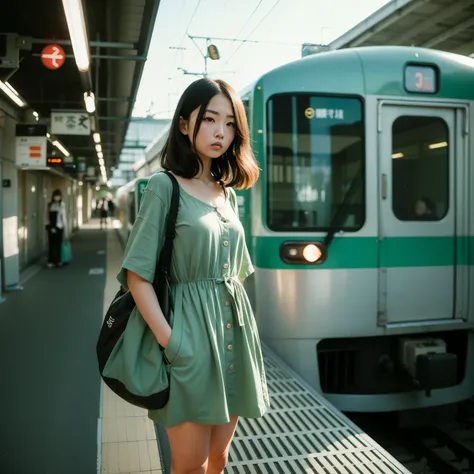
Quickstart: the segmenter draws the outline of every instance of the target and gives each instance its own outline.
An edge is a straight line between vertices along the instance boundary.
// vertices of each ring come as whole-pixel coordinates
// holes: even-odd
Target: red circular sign
[[[61,46],[54,44],[45,47],[42,51],[41,55],[41,59],[44,65],[49,69],[54,70],[60,68],[64,64],[65,60],[65,54],[63,49]]]

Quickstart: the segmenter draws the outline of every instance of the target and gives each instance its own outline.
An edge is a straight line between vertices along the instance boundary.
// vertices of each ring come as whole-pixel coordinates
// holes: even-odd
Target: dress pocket
[[[174,324],[168,344],[164,351],[164,353],[171,366],[175,362],[179,354],[181,348],[182,340],[182,335],[181,328],[176,324]]]

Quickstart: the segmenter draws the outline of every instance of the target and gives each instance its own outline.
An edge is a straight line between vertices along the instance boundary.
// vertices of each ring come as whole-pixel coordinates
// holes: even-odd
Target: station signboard
[[[63,158],[59,156],[52,156],[47,158],[47,162],[48,166],[52,167],[56,167],[64,165],[63,164]]]
[[[17,167],[24,168],[29,168],[33,169],[38,168],[45,168],[47,165],[46,161],[47,157],[47,136],[46,138],[47,129],[46,125],[36,124],[16,124],[16,138],[15,161]]]
[[[60,110],[51,112],[51,135],[91,135],[91,125],[89,116],[86,112],[76,111],[58,111]]]

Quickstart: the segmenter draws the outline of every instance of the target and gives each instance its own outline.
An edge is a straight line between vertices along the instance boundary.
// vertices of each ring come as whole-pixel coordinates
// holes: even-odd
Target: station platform
[[[42,264],[28,269],[22,276],[23,291],[8,294],[5,302],[0,305],[0,372],[2,376],[0,395],[0,474],[6,474],[162,474],[153,424],[146,416],[146,411],[137,409],[118,398],[101,381],[98,370],[95,347],[104,313],[119,286],[115,278],[121,261],[122,249],[114,229],[100,230],[98,221],[92,220],[77,232],[71,242],[73,257],[71,264],[62,268],[46,269]]]
[[[0,474],[169,474],[169,448],[162,428],[153,426],[145,411],[132,406],[121,400],[102,383],[97,368],[95,345],[105,311],[117,290],[116,278],[122,258],[122,248],[116,229],[99,230],[98,222],[94,221],[81,228],[72,241],[73,260],[69,266],[58,269],[46,269],[40,266],[25,273],[23,292],[8,294],[7,301],[0,306],[0,369],[3,381],[0,393]],[[360,473],[383,474],[409,474],[408,470],[308,385],[264,345],[264,355],[271,400],[271,409],[259,420],[240,419],[231,450],[226,474],[307,473],[350,474]]]

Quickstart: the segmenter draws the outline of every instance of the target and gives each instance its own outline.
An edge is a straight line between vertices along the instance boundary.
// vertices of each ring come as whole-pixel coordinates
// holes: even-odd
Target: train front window
[[[305,94],[284,94],[273,96],[267,103],[267,168],[266,174],[268,186],[267,226],[274,231],[329,231],[336,215],[344,201],[344,215],[339,229],[346,231],[356,231],[362,227],[365,219],[364,164],[364,125],[361,101],[357,98],[320,96]]]

